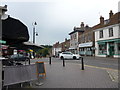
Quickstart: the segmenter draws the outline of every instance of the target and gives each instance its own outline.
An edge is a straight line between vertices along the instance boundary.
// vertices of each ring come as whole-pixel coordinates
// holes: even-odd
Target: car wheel
[[[76,56],[73,56],[73,59],[76,59]]]
[[[65,59],[63,58],[65,57],[61,56],[61,60]]]

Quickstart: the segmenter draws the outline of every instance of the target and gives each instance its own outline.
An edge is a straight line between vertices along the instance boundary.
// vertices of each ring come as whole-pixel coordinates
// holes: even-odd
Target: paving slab
[[[113,82],[110,77],[107,71],[106,70],[92,67],[89,67],[85,66],[85,70],[81,70],[81,64],[78,64],[66,63],[66,65],[64,68],[61,63],[57,62],[53,62],[52,65],[50,65],[47,63],[45,63],[46,74],[46,78],[42,79],[41,77],[40,82],[44,83],[40,86],[37,86],[35,85],[36,81],[33,82],[33,84],[32,88],[118,88],[118,84],[117,82]]]

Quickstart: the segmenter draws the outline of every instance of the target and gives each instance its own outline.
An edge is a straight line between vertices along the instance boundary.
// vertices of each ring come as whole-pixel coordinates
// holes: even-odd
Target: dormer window
[[[104,25],[108,24],[110,21],[109,19],[108,19],[104,21]]]

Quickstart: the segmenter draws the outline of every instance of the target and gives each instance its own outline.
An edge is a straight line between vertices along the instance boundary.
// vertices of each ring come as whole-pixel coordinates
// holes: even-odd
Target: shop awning
[[[106,43],[104,42],[98,42],[98,44],[102,45]]]
[[[103,40],[97,41],[99,45],[100,44],[104,44],[108,42],[113,42],[120,43],[120,39],[119,38],[115,39]]]

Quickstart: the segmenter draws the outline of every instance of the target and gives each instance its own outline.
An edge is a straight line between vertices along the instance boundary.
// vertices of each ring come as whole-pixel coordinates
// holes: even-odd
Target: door
[[[109,49],[109,55],[112,56],[114,55],[114,46],[110,46]]]

